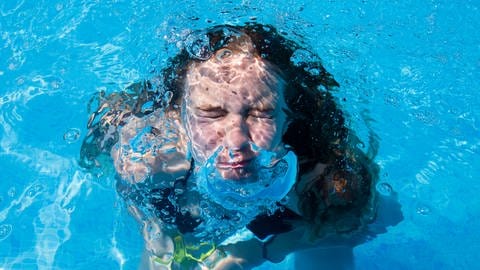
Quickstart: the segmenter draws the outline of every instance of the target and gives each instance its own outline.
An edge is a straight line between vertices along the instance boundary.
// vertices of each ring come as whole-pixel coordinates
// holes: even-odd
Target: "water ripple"
[[[12,232],[13,228],[14,227],[10,224],[1,224],[0,227],[0,242],[4,240],[9,237]]]
[[[23,0],[19,1],[15,1],[14,0],[10,1],[2,1],[0,5],[0,12],[1,16],[7,16],[13,14],[23,5],[25,1]]]

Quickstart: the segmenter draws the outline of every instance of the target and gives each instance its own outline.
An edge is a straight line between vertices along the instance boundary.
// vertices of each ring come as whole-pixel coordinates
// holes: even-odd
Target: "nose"
[[[249,130],[244,118],[244,117],[240,116],[232,117],[230,124],[225,127],[225,134],[224,143],[225,148],[231,151],[241,151],[245,149],[249,145],[250,137]]]

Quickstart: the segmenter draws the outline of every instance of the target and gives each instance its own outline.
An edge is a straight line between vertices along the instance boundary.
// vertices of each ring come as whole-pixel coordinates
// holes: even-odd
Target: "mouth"
[[[245,181],[251,178],[252,174],[254,174],[254,163],[255,158],[247,158],[249,159],[244,159],[232,161],[222,162],[217,162],[216,167],[217,170],[222,177],[227,180],[241,181]]]
[[[217,168],[220,169],[224,170],[241,169],[245,169],[251,166],[252,164],[254,159],[253,158],[251,159],[247,159],[238,161],[230,162],[218,162],[217,164]]]

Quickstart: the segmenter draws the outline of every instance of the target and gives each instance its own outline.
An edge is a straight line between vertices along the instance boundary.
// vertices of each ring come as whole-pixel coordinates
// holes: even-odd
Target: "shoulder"
[[[294,190],[290,193],[291,200],[289,207],[296,210],[303,218],[311,229],[312,236],[320,238],[329,233],[342,233],[347,234],[359,230],[362,226],[371,221],[375,213],[375,207],[376,195],[374,189],[375,175],[368,171],[366,167],[361,164],[351,164],[348,166],[344,166],[337,164],[326,164],[318,163],[313,169],[301,175]]]

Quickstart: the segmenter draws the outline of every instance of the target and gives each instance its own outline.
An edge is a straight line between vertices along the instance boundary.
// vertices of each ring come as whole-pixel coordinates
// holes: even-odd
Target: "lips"
[[[249,159],[245,159],[237,161],[227,162],[217,162],[217,168],[222,169],[237,169],[246,168],[250,166],[252,164],[253,158]]]

